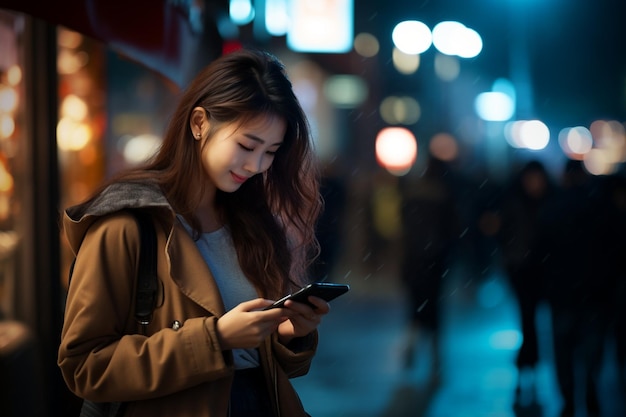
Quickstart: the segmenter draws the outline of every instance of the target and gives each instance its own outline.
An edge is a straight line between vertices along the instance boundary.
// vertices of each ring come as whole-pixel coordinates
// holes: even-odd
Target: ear
[[[195,140],[200,140],[206,136],[209,129],[209,122],[206,110],[203,108],[198,106],[193,109],[191,114],[190,121],[190,127]]]

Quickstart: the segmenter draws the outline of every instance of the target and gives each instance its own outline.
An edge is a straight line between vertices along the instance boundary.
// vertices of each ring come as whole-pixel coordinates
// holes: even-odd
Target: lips
[[[241,184],[245,182],[248,178],[248,177],[238,175],[233,172],[231,172],[231,175],[234,181],[237,183]]]

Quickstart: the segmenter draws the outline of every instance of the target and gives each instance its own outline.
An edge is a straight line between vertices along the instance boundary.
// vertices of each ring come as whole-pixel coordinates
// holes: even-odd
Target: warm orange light
[[[12,86],[16,86],[21,82],[22,78],[22,72],[21,68],[17,65],[12,65],[7,71],[7,82]]]
[[[395,175],[404,175],[409,171],[416,159],[417,155],[417,142],[415,136],[408,129],[400,127],[388,127],[381,130],[378,134],[376,140],[376,157],[379,164],[391,173]]]
[[[78,122],[67,117],[63,117],[59,122],[57,126],[57,145],[61,151],[78,151],[84,148],[90,141],[93,135],[91,127],[87,124]]]
[[[9,193],[13,191],[14,180],[10,172],[5,167],[4,163],[0,163],[0,193]]]
[[[0,84],[0,112],[5,113],[10,113],[15,111],[18,105],[18,95],[15,89],[5,85]]]
[[[11,137],[15,131],[15,122],[12,116],[8,115],[0,115],[0,139],[5,139]]]

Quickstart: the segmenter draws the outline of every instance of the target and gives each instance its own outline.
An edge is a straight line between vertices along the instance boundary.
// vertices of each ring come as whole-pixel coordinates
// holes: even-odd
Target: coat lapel
[[[180,289],[182,293],[214,315],[220,317],[226,312],[219,289],[209,268],[193,240],[179,222],[175,221],[167,245],[167,251],[170,263],[170,274]]]

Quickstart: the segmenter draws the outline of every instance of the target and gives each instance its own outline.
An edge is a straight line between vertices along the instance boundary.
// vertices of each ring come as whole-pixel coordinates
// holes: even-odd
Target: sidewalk
[[[422,355],[412,370],[403,369],[401,359],[405,320],[404,302],[397,283],[381,275],[363,278],[352,276],[337,281],[351,284],[352,292],[332,302],[332,310],[320,327],[320,348],[310,373],[293,381],[309,413],[315,417],[557,417],[561,404],[550,360],[551,354],[545,342],[549,337],[549,313],[544,309],[539,311],[543,344],[539,380],[539,406],[520,410],[513,410],[513,396],[518,374],[513,362],[520,342],[516,306],[502,277],[492,277],[479,285],[462,284],[462,280],[451,278],[447,291],[443,331],[443,370],[439,384],[430,384],[426,376],[429,362],[428,355]],[[615,371],[607,362],[604,383],[604,417],[620,417],[626,415],[626,408],[617,390]]]

